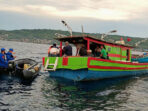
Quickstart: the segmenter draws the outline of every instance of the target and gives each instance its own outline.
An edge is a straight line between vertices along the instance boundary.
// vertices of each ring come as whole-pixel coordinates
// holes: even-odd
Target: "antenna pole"
[[[113,30],[106,33],[103,33],[101,36],[101,40],[104,40],[105,37],[109,35],[108,34],[117,32],[117,30]]]
[[[64,20],[60,21],[67,27],[70,34],[71,37],[72,35],[72,29]]]
[[[84,35],[84,30],[83,25],[81,25],[82,33],[83,37]]]

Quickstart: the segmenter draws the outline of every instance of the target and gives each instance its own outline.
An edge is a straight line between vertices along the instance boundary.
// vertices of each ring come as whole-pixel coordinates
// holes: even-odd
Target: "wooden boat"
[[[26,58],[24,59],[19,59],[14,61],[10,61],[9,63],[9,67],[7,68],[0,68],[0,74],[8,74],[12,76],[16,76],[21,78],[22,79],[31,79],[35,78],[38,74],[41,68],[38,63],[34,60]]]
[[[148,63],[144,63],[132,62],[131,59],[131,49],[135,47],[127,45],[120,44],[106,41],[92,37],[93,36],[84,35],[82,36],[70,36],[55,38],[60,41],[60,57],[43,57],[43,65],[45,70],[49,72],[51,77],[60,77],[76,81],[82,81],[95,80],[108,78],[119,77],[129,76],[136,75],[140,75],[148,73]],[[87,48],[87,50],[92,50],[93,53],[94,51],[96,46],[98,46],[102,45],[105,47],[108,54],[109,59],[102,59],[98,57],[77,56],[72,56],[62,57],[62,42],[64,42],[67,41],[70,43],[75,45],[77,49],[77,52],[79,52],[79,47],[77,47],[82,45],[80,44],[84,44]]]

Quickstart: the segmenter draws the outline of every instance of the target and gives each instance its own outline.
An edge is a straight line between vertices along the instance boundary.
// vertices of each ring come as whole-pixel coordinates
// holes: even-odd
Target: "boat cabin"
[[[124,61],[131,61],[131,49],[134,47],[127,45],[125,45],[117,43],[110,42],[99,39],[88,35],[83,35],[79,36],[69,36],[54,38],[57,39],[59,42],[60,40],[60,56],[62,56],[62,43],[67,41],[71,44],[75,45],[76,47],[76,55],[73,56],[80,56],[79,52],[82,47],[85,47],[87,51],[88,50],[91,50],[92,52],[92,54],[94,54],[96,47],[101,47],[99,46],[103,45],[108,55],[109,59],[109,60]]]

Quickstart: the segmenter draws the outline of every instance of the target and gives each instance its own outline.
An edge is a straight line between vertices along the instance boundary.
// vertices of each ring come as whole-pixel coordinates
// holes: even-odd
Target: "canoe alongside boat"
[[[31,79],[35,78],[38,74],[41,68],[41,66],[34,60],[27,58],[23,59],[20,59],[12,61],[9,62],[9,68],[0,68],[0,74],[8,74],[12,76],[20,77],[22,79]]]
[[[147,74],[148,72],[148,63],[146,60],[145,63],[133,62],[131,60],[131,49],[135,47],[123,44],[122,44],[110,42],[96,38],[86,35],[81,35],[79,36],[67,36],[55,38],[60,41],[60,57],[43,57],[43,62],[44,70],[48,71],[51,77],[57,77],[64,78],[76,81],[85,81],[103,79],[107,78],[120,77],[138,75]],[[76,46],[76,52],[79,52],[80,47],[77,47],[82,44],[86,46],[86,50],[91,50],[94,55],[95,47],[103,45],[105,47],[106,51],[108,54],[109,59],[102,59],[98,57],[97,57],[77,56],[80,55],[76,53],[76,56],[72,56],[62,57],[62,42],[66,42],[67,41]]]

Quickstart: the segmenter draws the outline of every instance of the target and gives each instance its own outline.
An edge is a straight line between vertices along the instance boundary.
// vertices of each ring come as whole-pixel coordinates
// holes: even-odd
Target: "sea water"
[[[39,76],[31,83],[26,83],[16,78],[9,76],[4,76],[0,77],[0,111],[62,111],[60,110],[67,111],[97,111],[95,110],[104,111],[114,111],[112,110],[119,111],[148,111],[148,75],[137,77],[132,77],[120,78],[100,80],[96,81],[82,82],[75,82],[63,79],[50,78],[48,73],[41,70]],[[30,58],[38,61],[41,65],[43,56],[47,56],[47,52],[49,45],[42,44],[26,43],[20,42],[4,41],[0,41],[0,48],[3,47],[7,49],[13,48],[16,53],[17,58]]]

